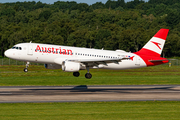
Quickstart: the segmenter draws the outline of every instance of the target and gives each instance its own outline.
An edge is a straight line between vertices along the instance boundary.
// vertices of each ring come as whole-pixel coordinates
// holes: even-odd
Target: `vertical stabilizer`
[[[169,29],[160,29],[145,45],[140,51],[136,52],[138,54],[144,55],[142,54],[153,56],[160,56],[162,52],[165,42],[166,39],[169,31]]]

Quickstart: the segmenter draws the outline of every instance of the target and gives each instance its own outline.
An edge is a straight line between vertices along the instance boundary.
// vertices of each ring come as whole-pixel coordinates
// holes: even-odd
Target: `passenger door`
[[[27,55],[28,54],[29,55],[33,55],[33,45],[28,45]]]

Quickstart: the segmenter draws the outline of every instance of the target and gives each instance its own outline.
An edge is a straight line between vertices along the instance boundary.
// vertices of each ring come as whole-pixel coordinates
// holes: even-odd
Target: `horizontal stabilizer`
[[[158,62],[169,61],[166,59],[163,59],[159,60],[149,60],[149,62]]]

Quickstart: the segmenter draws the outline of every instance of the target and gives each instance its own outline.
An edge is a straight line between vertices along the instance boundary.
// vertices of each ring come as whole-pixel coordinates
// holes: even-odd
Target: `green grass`
[[[168,65],[160,65],[162,66],[157,66],[138,69],[124,70],[108,70],[94,69],[90,70],[93,76],[92,79],[86,79],[84,76],[86,72],[86,70],[80,71],[81,74],[80,77],[75,77],[71,74],[73,73],[65,72],[61,71],[63,70],[50,70],[46,69],[42,66],[31,66],[29,67],[29,71],[30,72],[26,73],[23,72],[24,66],[0,66],[0,86],[11,86],[15,85],[19,86],[24,85],[50,85],[54,86],[61,85],[59,86],[68,85],[152,85],[159,84],[163,85],[170,84],[180,84],[180,66],[176,66],[168,67]]]
[[[146,101],[142,102],[97,102],[65,103],[0,103],[0,119],[5,120],[55,120],[91,120],[122,120],[120,119],[127,120],[174,120],[180,118],[180,101]],[[83,77],[86,71],[81,71],[81,76],[77,78],[72,76],[72,73],[67,73],[60,70],[48,70],[41,66],[30,66],[28,74],[23,72],[24,66],[0,66],[0,86],[25,85],[89,85],[137,85],[168,84],[180,84],[180,66],[176,66],[168,67],[167,65],[163,65],[159,66],[138,69],[124,70],[117,70],[119,71],[111,70],[91,70],[92,75],[93,73],[93,78],[89,80]]]
[[[18,120],[51,120],[68,120],[66,119],[75,120],[118,120],[122,119],[127,120],[172,120],[179,119],[180,117],[180,102],[174,101],[148,101],[144,102],[102,102],[74,103],[28,103],[4,104],[0,104],[1,107],[0,112],[0,119],[3,120],[17,119]]]

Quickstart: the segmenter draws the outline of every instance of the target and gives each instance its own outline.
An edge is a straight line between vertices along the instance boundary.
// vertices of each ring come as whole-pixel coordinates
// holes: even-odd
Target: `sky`
[[[14,2],[20,1],[18,2],[31,1],[37,1],[35,2],[41,1],[43,3],[52,4],[57,1],[59,0],[57,0],[0,0],[0,3]],[[67,0],[70,1],[76,1],[78,3],[86,3],[90,5],[95,3],[98,2],[106,3],[108,1],[106,0]],[[125,2],[131,1],[133,0],[125,0]],[[147,2],[149,0],[143,0]],[[60,0],[61,1],[67,1],[65,0]]]

